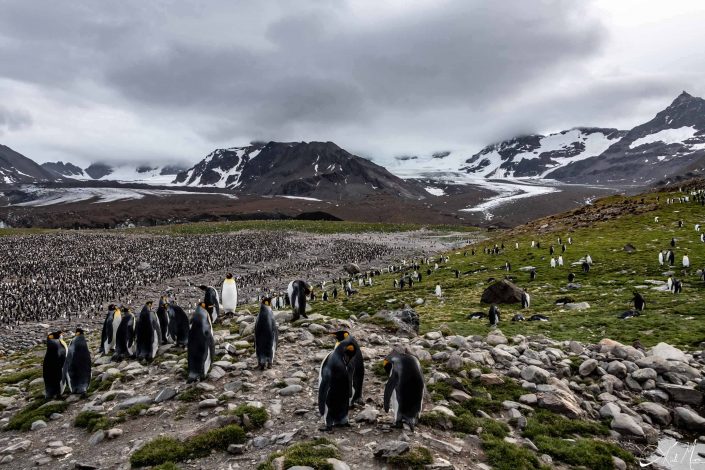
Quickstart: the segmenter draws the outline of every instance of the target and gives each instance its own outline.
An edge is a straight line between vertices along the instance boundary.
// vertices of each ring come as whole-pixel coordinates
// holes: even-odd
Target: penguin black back
[[[156,316],[151,310],[152,302],[148,301],[143,307],[136,321],[136,326],[135,330],[136,338],[136,359],[141,360],[152,361],[156,356],[160,343],[161,331],[159,322]]]
[[[413,430],[417,422],[422,406],[425,386],[423,374],[419,361],[415,356],[398,351],[393,351],[383,360],[383,365],[389,376],[384,393],[384,408],[387,413],[392,408],[396,428],[406,424]]]
[[[306,307],[307,296],[311,293],[311,288],[304,280],[295,280],[290,283],[288,287],[287,292],[293,314],[293,321],[297,320],[301,317],[307,318]]]
[[[174,342],[177,346],[186,347],[188,342],[189,332],[189,320],[187,315],[184,310],[173,301],[169,303],[167,313],[169,317],[168,334],[170,340]]]
[[[187,382],[192,382],[205,379],[209,371],[215,352],[215,347],[210,316],[206,309],[205,303],[201,303],[196,309],[192,319],[188,337],[188,349],[187,353],[188,361],[188,375]]]
[[[352,369],[351,362],[357,349],[350,339],[346,339],[335,347],[322,363],[319,378],[318,402],[319,412],[323,417],[325,424],[325,429],[330,431],[335,426],[348,426],[348,414],[352,393]]]
[[[81,328],[76,328],[75,335],[67,349],[66,360],[64,364],[63,378],[71,393],[76,394],[85,395],[90,384],[91,376],[91,358],[84,332]]]
[[[158,308],[156,312],[160,327],[160,340],[161,344],[167,344],[169,322],[168,307],[169,306],[167,300],[165,296],[161,296],[159,302]]]
[[[60,397],[63,392],[64,386],[62,378],[63,374],[63,369],[67,352],[67,344],[62,340],[62,331],[59,331],[48,334],[46,343],[47,347],[43,362],[43,375],[46,399],[51,399],[55,397]]]
[[[634,306],[635,310],[639,311],[643,311],[645,308],[646,303],[644,298],[638,292],[634,292],[633,297]]]
[[[260,370],[262,370],[266,367],[271,368],[275,355],[278,339],[278,328],[271,307],[271,298],[266,297],[261,301],[260,310],[255,322],[254,339],[255,350]]]
[[[207,306],[205,307],[211,318],[211,324],[216,322],[220,312],[220,302],[219,295],[216,289],[212,286],[200,285],[199,287],[204,293],[204,298],[203,302]]]
[[[135,327],[136,327],[134,314],[130,310],[129,308],[124,308],[121,321],[117,331],[115,346],[115,352],[112,358],[115,361],[120,361],[128,357],[133,357],[135,353]]]
[[[488,314],[488,318],[491,326],[497,326],[500,320],[500,312],[499,308],[495,305],[493,304],[490,308]]]
[[[354,337],[347,330],[341,330],[330,334],[336,338],[336,347],[345,340],[350,340],[355,347],[356,351],[351,361],[353,380],[353,393],[351,401],[351,405],[356,404],[362,405],[362,395],[365,371],[364,366],[364,359],[358,343]]]

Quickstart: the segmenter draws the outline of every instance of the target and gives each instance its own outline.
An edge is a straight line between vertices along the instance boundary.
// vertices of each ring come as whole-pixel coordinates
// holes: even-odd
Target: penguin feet
[[[259,366],[259,370],[262,371],[265,369],[265,365],[264,363],[260,363]]]
[[[322,432],[332,433],[333,429],[333,426],[331,425],[325,425],[318,428],[319,431]]]

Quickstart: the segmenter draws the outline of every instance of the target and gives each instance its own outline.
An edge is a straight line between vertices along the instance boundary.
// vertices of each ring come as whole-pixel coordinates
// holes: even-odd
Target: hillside
[[[384,168],[370,161],[351,154],[331,142],[290,143],[271,142],[242,147],[216,150],[192,168],[178,175],[173,183],[191,186],[206,186],[232,189],[243,194],[270,195],[282,195],[317,198],[327,200],[350,199],[373,195],[392,195],[404,198],[421,198],[429,196],[424,190],[391,174]]]
[[[32,160],[4,145],[0,145],[0,185],[4,185],[23,183],[36,183],[46,181],[53,181],[57,178],[53,173],[43,168]]]

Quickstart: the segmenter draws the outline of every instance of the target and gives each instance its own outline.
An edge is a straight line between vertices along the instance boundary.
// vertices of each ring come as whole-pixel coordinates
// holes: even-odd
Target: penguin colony
[[[213,300],[212,287],[199,286],[206,297],[197,306],[191,320],[176,315],[178,305],[162,296],[157,311],[153,310],[153,301],[146,302],[137,317],[127,308],[110,305],[105,317],[99,345],[99,354],[112,355],[112,360],[134,359],[149,362],[155,360],[160,345],[174,342],[187,348],[187,383],[204,380],[209,373],[215,353],[215,343],[213,335],[213,318],[216,310],[208,311],[209,302]],[[322,362],[319,372],[318,406],[323,422],[322,430],[330,431],[337,426],[348,426],[348,412],[353,406],[362,405],[365,370],[364,358],[358,342],[348,331],[343,330],[329,333],[336,339],[333,349]],[[91,355],[82,328],[77,328],[70,344],[66,344],[61,331],[50,333],[47,338],[43,369],[46,399],[59,398],[66,392],[85,396],[91,381]],[[396,427],[408,426],[412,431],[418,422],[422,406],[425,386],[422,369],[416,356],[395,348],[382,363],[389,377],[384,393],[384,408],[388,413],[391,409]],[[271,297],[263,297],[255,322],[254,345],[259,369],[271,368],[275,362],[278,339],[278,329],[272,309]],[[288,302],[295,316],[299,308],[294,296],[301,294],[296,286],[307,289],[305,295],[310,295],[310,286],[304,281],[293,281]],[[187,330],[185,342],[181,344],[179,336],[173,333]],[[173,323],[186,322],[174,329]],[[298,314],[305,315],[304,307]]]
[[[12,328],[22,322],[40,322],[60,319],[81,321],[101,318],[108,303],[132,305],[134,292],[138,287],[153,285],[167,279],[201,274],[207,271],[224,271],[232,264],[246,264],[268,266],[237,277],[238,288],[254,293],[274,277],[283,277],[295,269],[301,272],[315,272],[322,267],[336,267],[346,263],[367,262],[383,257],[392,257],[402,248],[375,243],[336,239],[320,242],[328,253],[324,259],[291,259],[290,254],[308,250],[304,240],[269,231],[266,236],[256,233],[238,233],[222,235],[158,236],[135,237],[118,234],[66,233],[0,237],[0,309],[0,330]],[[231,311],[238,302],[237,294],[224,289],[220,310]]]

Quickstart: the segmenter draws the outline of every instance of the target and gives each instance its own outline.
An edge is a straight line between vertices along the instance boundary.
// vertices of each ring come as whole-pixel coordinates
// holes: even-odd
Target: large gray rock
[[[398,456],[410,450],[410,446],[407,442],[394,440],[393,441],[389,441],[378,444],[374,452],[374,456],[378,458],[385,459],[396,456]]]
[[[651,417],[652,421],[660,425],[665,426],[669,425],[671,422],[671,416],[669,410],[663,406],[657,403],[651,402],[641,402],[637,407],[637,409],[645,413],[650,417]]]
[[[575,303],[568,303],[564,304],[564,308],[565,308],[569,310],[582,310],[589,309],[591,305],[587,302],[577,302]]]
[[[141,404],[147,405],[151,404],[153,401],[152,397],[144,395],[141,395],[129,398],[121,402],[117,406],[117,410],[126,409],[136,405],[143,405]]]
[[[488,286],[484,291],[481,297],[481,302],[488,304],[506,304],[521,303],[522,289],[506,279],[503,279]]]
[[[678,407],[674,409],[674,415],[673,420],[675,425],[683,429],[693,432],[701,432],[705,431],[705,418],[704,418],[694,411],[688,408],[682,407]]]
[[[571,418],[580,418],[584,417],[585,413],[581,408],[578,401],[575,396],[571,393],[561,389],[557,389],[552,391],[537,393],[537,403],[540,408],[544,408],[555,412],[563,414]]]
[[[680,385],[663,383],[658,385],[659,388],[667,392],[672,401],[698,406],[702,405],[703,399],[703,393],[691,387]]]
[[[650,379],[655,380],[658,374],[655,369],[649,368],[645,368],[634,371],[631,375],[632,378],[639,382],[643,382]]]
[[[344,264],[343,268],[349,275],[353,275],[361,273],[361,270],[359,266],[355,263],[350,263],[345,265]]]
[[[645,436],[644,431],[641,427],[632,417],[622,412],[614,417],[611,423],[611,428],[616,431],[625,436],[634,436],[642,438]]]
[[[620,361],[613,361],[608,364],[607,370],[608,374],[610,374],[623,380],[627,375],[627,366]]]
[[[684,352],[666,343],[662,342],[655,346],[649,351],[649,355],[652,356],[659,357],[666,360],[673,361],[687,362],[688,358]]]
[[[539,384],[545,384],[551,376],[549,372],[537,366],[531,365],[524,368],[521,372],[521,377],[525,380],[532,383]]]
[[[586,359],[579,367],[579,374],[582,376],[588,376],[598,367],[598,362],[594,359]]]

